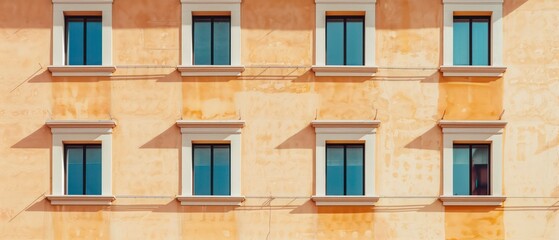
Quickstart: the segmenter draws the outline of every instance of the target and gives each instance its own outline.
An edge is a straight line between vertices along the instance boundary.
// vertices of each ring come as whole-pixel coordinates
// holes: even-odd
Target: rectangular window
[[[359,16],[345,17],[341,16],[326,16],[326,65],[364,65],[364,16]]]
[[[231,18],[227,16],[212,17],[208,16],[193,16],[193,45],[194,65],[230,65],[231,59],[230,55],[231,53],[230,49],[231,41]]]
[[[453,183],[454,195],[490,195],[490,144],[454,144],[453,157]]]
[[[230,172],[231,168],[230,149],[230,145],[220,144],[215,144],[211,145],[205,144],[197,144],[193,146],[193,168],[194,190],[194,195],[230,195]]]
[[[453,61],[454,65],[469,65],[486,66],[490,65],[490,16],[454,16],[453,32],[454,46]]]
[[[82,17],[72,16],[65,17],[66,34],[65,39],[66,65],[102,65],[102,18],[99,16],[86,16]]]
[[[364,144],[328,144],[326,147],[326,195],[364,195]]]
[[[95,145],[65,145],[65,151],[66,193],[68,195],[101,195],[102,183],[101,164],[102,160],[101,147],[100,143]]]

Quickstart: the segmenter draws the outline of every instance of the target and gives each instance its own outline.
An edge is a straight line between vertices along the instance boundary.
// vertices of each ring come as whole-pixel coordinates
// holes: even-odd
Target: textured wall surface
[[[180,64],[180,0],[113,0],[113,61],[118,69],[112,77],[52,77],[46,67],[51,64],[52,5],[50,0],[0,0],[0,163],[0,239],[521,239],[559,239],[559,30],[559,2],[555,0],[504,0],[504,64],[509,68],[502,78],[443,77],[437,68],[442,64],[442,4],[440,0],[377,0],[376,62],[380,69],[375,77],[315,77],[310,67],[314,62],[314,0],[242,0],[242,61],[247,70],[239,77],[181,77],[174,67]],[[503,207],[443,207],[437,197],[441,194],[441,163],[442,133],[436,122],[443,117],[447,119],[490,120],[502,119],[508,121],[504,139],[504,191],[508,198]],[[182,207],[174,198],[180,191],[180,131],[174,121],[181,119],[242,119],[247,122],[242,134],[242,194],[248,198],[242,207]],[[315,133],[309,122],[315,119],[375,119],[382,122],[377,134],[376,159],[376,189],[381,198],[376,207],[316,207],[309,197],[314,194],[314,157]],[[44,196],[50,194],[51,160],[51,132],[44,124],[48,119],[115,119],[118,124],[113,133],[113,193],[117,198],[111,207],[89,206],[51,206]]]

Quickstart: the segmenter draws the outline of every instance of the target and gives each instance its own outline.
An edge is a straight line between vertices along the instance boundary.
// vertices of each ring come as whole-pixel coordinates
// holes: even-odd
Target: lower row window
[[[364,144],[328,144],[326,147],[326,195],[364,195]]]
[[[230,195],[230,186],[231,164],[230,145],[228,144],[195,144],[193,147],[193,163],[194,195]]]
[[[90,144],[86,145],[65,145],[66,195],[101,195],[102,191],[102,167],[101,169],[102,161],[102,153],[100,144]]]
[[[453,185],[454,195],[490,195],[490,144],[454,144],[453,157]]]

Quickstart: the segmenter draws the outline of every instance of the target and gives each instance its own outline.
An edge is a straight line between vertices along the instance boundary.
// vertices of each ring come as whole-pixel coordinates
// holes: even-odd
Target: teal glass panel
[[[102,167],[102,155],[101,146],[86,146],[86,178],[85,195],[102,195],[102,170],[101,165]]]
[[[86,23],[86,61],[85,65],[102,65],[102,23],[100,17],[95,19],[89,20]]]
[[[214,43],[213,50],[213,65],[230,65],[230,18],[214,18],[213,34],[213,38]]]
[[[193,163],[194,195],[211,195],[211,146],[207,145],[193,145]]]
[[[348,145],[346,148],[346,195],[364,195],[364,150],[363,145]]]
[[[490,64],[489,59],[489,19],[473,19],[472,22],[472,65],[487,66]]]
[[[490,145],[472,145],[472,160],[471,177],[471,181],[472,195],[490,195],[489,186],[490,172],[489,163],[489,159]]]
[[[230,195],[230,149],[229,145],[214,145],[213,151],[213,195]]]
[[[327,145],[326,152],[326,195],[344,195],[344,147],[340,145]]]
[[[453,154],[453,195],[470,195],[469,183],[470,179],[470,169],[469,165],[470,155],[470,150],[469,145],[454,145]]]
[[[456,19],[455,17],[453,28],[453,65],[470,65],[470,24],[468,19]]]
[[[212,25],[211,18],[195,17],[193,26],[193,43],[194,65],[211,65],[212,51],[211,46],[212,48],[211,40],[212,42],[212,30],[211,32]]]
[[[364,19],[360,17],[361,18],[348,18],[346,22],[346,47],[345,45],[346,51],[346,65],[364,65]]]
[[[84,167],[83,165],[84,161],[83,157],[84,155],[82,146],[76,147],[70,146],[66,146],[66,174],[67,174],[66,178],[67,190],[66,190],[68,195],[83,195],[84,184],[83,180],[84,180],[83,176],[84,172],[83,171]]]
[[[66,26],[66,52],[67,52],[66,56],[68,65],[84,65],[84,47],[85,49],[84,42],[84,24],[83,20],[75,19],[77,20],[71,19],[67,19]]]
[[[345,44],[344,41],[344,18],[327,18],[326,25],[326,65],[344,65],[344,48]]]

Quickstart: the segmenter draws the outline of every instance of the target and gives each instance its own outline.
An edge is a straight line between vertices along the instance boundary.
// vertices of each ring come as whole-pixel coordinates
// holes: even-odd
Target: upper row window
[[[98,16],[67,16],[65,19],[65,56],[67,65],[102,65],[102,17]]]

